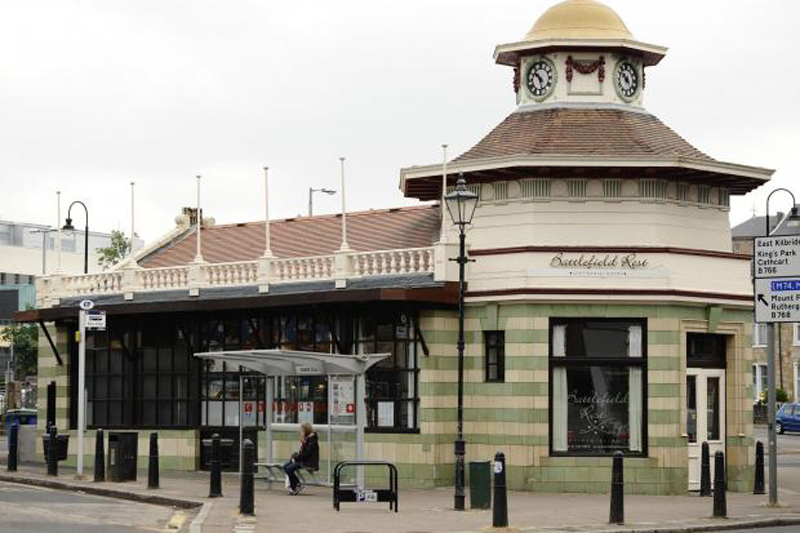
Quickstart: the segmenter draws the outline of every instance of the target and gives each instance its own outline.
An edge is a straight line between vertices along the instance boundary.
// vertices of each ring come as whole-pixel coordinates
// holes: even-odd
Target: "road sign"
[[[101,331],[106,329],[106,316],[105,311],[94,310],[86,311],[85,328],[88,330],[99,330]]]
[[[800,236],[774,236],[756,238],[754,245],[754,278],[771,278],[800,276]]]
[[[80,309],[87,311],[93,309],[94,305],[93,301],[89,300],[82,300],[79,304]]]
[[[800,276],[795,277],[755,279],[755,318],[757,323],[800,322]]]

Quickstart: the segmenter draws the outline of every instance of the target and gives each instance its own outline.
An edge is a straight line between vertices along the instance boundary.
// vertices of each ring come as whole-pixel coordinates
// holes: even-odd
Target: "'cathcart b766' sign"
[[[764,237],[755,239],[753,266],[755,291],[755,317],[757,323],[800,322],[800,236],[788,236],[786,237]]]

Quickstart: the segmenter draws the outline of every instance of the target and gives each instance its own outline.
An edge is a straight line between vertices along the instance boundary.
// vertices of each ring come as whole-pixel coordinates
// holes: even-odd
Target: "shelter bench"
[[[272,490],[272,483],[276,481],[284,481],[286,475],[283,469],[284,463],[275,463],[259,462],[254,464],[257,470],[261,468],[265,473],[256,477],[265,479],[268,485],[268,490]],[[302,484],[307,485],[326,485],[323,481],[313,479],[318,470],[305,467],[299,469],[295,472]],[[307,481],[307,477],[312,479]]]

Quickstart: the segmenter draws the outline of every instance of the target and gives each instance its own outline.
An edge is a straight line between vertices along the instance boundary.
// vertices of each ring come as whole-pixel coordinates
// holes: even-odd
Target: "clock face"
[[[616,75],[617,90],[622,97],[627,100],[631,100],[637,93],[639,86],[638,71],[632,62],[624,61],[618,65]]]
[[[529,68],[526,79],[527,88],[531,94],[537,99],[542,99],[549,95],[555,84],[555,70],[553,64],[549,61],[541,59],[532,63]]]

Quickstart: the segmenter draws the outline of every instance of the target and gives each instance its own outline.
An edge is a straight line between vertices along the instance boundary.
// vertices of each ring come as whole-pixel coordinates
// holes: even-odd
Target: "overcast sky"
[[[338,188],[338,156],[348,158],[348,210],[409,204],[397,190],[400,167],[440,162],[440,144],[450,143],[452,157],[468,149],[515,108],[511,70],[492,63],[493,46],[521,38],[553,0],[444,0],[232,1],[173,0],[1,1],[0,10],[0,219],[55,224],[55,190],[63,190],[63,205],[78,198],[88,203],[93,230],[130,229],[129,181],[137,181],[137,232],[149,241],[170,229],[182,206],[194,204],[195,174],[204,175],[204,209],[220,223],[262,219],[262,166],[270,166],[273,217],[306,213],[308,186]],[[783,0],[671,0],[667,2],[608,0],[638,40],[670,47],[662,64],[648,70],[645,106],[699,148],[717,159],[778,169],[772,184],[734,200],[731,218],[735,222],[751,216],[754,206],[762,213],[765,193],[778,185],[800,191],[800,123],[799,2]],[[339,197],[316,196],[315,212],[336,212]],[[789,203],[776,197],[775,208]]]

